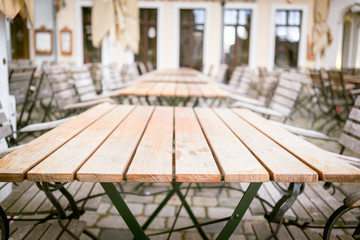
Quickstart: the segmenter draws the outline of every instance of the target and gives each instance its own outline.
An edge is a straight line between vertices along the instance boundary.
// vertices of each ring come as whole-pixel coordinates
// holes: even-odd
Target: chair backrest
[[[351,93],[347,91],[343,77],[342,72],[337,70],[330,70],[326,72],[328,73],[328,78],[330,85],[331,97],[331,101],[332,99],[334,105],[338,106],[339,104],[340,103],[336,100],[340,100],[344,102],[340,105],[343,106],[345,110],[344,112],[349,113],[350,109],[353,104],[353,100],[350,94]]]
[[[254,85],[257,81],[257,76],[255,72],[250,68],[248,67],[243,67],[242,76],[241,74],[241,79],[238,85],[238,88],[248,95],[253,96],[252,91],[252,90],[255,86]]]
[[[139,71],[137,67],[137,64],[136,63],[132,63],[134,64],[126,65],[127,66],[125,76],[126,82],[128,81],[132,81],[137,79],[140,75]]]
[[[146,67],[144,63],[140,61],[141,62],[137,62],[138,67],[141,75],[145,74],[147,71]]]
[[[263,102],[265,106],[269,106],[269,105],[274,94],[276,88],[278,84],[279,79],[278,74],[274,72],[269,72],[271,73],[267,73],[263,78],[261,78],[260,86],[258,86],[259,96],[259,100]]]
[[[154,66],[151,61],[147,61],[146,64],[147,72],[153,71],[154,70]]]
[[[12,134],[12,130],[10,122],[7,118],[6,116],[3,108],[1,102],[0,103],[0,140],[5,138],[11,135]]]
[[[301,82],[294,79],[297,79],[293,77],[295,73],[291,74],[281,74],[278,84],[276,88],[273,96],[271,100],[270,106],[271,108],[280,112],[287,116],[289,116],[293,110],[301,90],[302,86]]]
[[[75,89],[74,83],[71,79],[70,73],[66,67],[62,66],[54,65],[44,67],[45,78],[49,83],[52,93],[52,98],[55,103],[57,107],[60,112],[66,105],[78,102],[80,99]]]
[[[101,71],[102,88],[104,92],[113,90],[121,88],[123,85],[123,83],[121,73],[119,69],[117,68],[116,64],[111,64],[106,66],[102,65],[98,67],[102,70]]]
[[[225,83],[226,74],[228,67],[229,66],[225,64],[221,64],[219,68],[218,73],[216,79],[217,81],[221,83]]]
[[[229,80],[229,81],[228,85],[234,88],[238,88],[239,83],[243,72],[243,68],[239,66],[237,66],[233,71]]]
[[[74,82],[77,93],[80,97],[80,101],[87,101],[92,99],[96,97],[97,95],[95,87],[93,83],[89,69],[87,66],[83,65],[84,66],[76,67],[71,67],[70,70],[72,78]]]
[[[342,133],[341,134],[338,142],[343,146],[359,154],[360,154],[360,96],[358,96],[346,122]]]
[[[10,94],[15,96],[16,102],[17,105],[25,103],[26,97],[27,94],[33,84],[34,74],[36,70],[36,66],[26,66],[22,67],[18,66],[17,67],[11,68],[9,70],[9,88]]]
[[[323,100],[326,105],[329,106],[330,106],[329,98],[329,94],[326,87],[320,71],[312,71],[310,74],[311,80],[312,78],[312,83],[314,91],[315,94],[318,100],[319,101]]]

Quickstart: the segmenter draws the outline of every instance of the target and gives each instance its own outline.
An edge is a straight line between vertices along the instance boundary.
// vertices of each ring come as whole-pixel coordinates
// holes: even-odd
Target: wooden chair
[[[44,71],[46,79],[49,83],[52,93],[51,98],[48,103],[42,104],[46,110],[43,118],[43,122],[48,118],[52,120],[67,116],[75,112],[79,113],[79,112],[100,103],[108,102],[113,103],[115,102],[109,98],[97,98],[87,101],[82,101],[76,90],[74,81],[69,70],[62,66],[53,65],[53,66],[44,67]],[[93,92],[88,95],[83,97],[83,99],[87,99],[96,94],[94,87],[92,87]],[[87,88],[80,90],[85,93],[87,92]],[[79,76],[83,76],[80,73]]]
[[[140,75],[143,75],[148,72],[147,71],[145,64],[143,62],[139,61],[138,63],[137,61],[138,70],[139,68]]]
[[[218,73],[215,80],[220,83],[225,83],[226,79],[226,77],[228,66],[225,64],[221,64],[219,68]]]
[[[102,65],[98,65],[98,70],[101,80],[102,89],[104,93],[111,91],[120,89],[123,87],[124,83],[122,79],[121,73],[117,68],[116,64],[111,64],[106,66]]]
[[[336,117],[339,122],[339,123],[345,121],[350,111],[350,109],[354,102],[350,93],[350,90],[356,87],[352,84],[345,84],[341,71],[333,70],[329,70],[328,72],[327,70],[329,85],[330,83],[329,88],[331,94],[331,98],[332,108],[336,114]]]
[[[145,65],[147,70],[147,72],[153,71],[154,70],[154,66],[151,61],[147,61]]]
[[[27,239],[36,240],[50,240],[73,239],[74,235],[75,237],[79,238],[84,231],[86,226],[86,222],[75,219],[70,220],[63,220],[61,226],[58,221],[50,221],[43,223],[27,223],[27,224],[16,222],[10,224],[10,230],[9,239],[18,240],[23,240]],[[69,232],[73,235],[73,236],[70,235]],[[5,237],[1,239],[6,239]]]
[[[56,222],[52,223],[22,224],[20,225],[16,222],[10,224],[10,231],[7,215],[12,220],[14,216],[18,221],[20,216],[34,216],[34,221],[38,221],[42,222],[58,214],[58,210],[46,196],[45,192],[38,188],[36,183],[26,181],[16,185],[13,190],[0,204],[0,223],[2,239],[8,239],[9,234],[12,239],[22,239],[26,237],[28,239],[38,239],[52,229],[51,231],[53,235],[42,239],[60,239],[68,233],[64,233],[64,229],[56,227]],[[74,201],[77,201],[77,206],[79,214],[83,213],[86,210],[96,211],[101,201],[103,192],[102,187],[98,184],[88,183],[73,182],[65,185],[65,190],[73,196]],[[0,147],[4,148],[4,143],[9,143],[13,133],[10,123],[7,119],[0,103],[0,143]],[[72,215],[69,222],[69,219],[62,223],[72,231],[76,228],[75,235],[79,236],[84,230],[86,223],[72,218],[77,216]],[[58,203],[65,209],[70,208],[69,204],[66,200],[67,198],[57,192],[54,195]],[[0,159],[4,156],[17,149],[22,146],[16,146],[0,150]],[[39,218],[39,214],[46,214],[50,216],[43,218]],[[89,196],[98,195],[99,193],[99,197],[93,198]],[[36,238],[36,234],[40,237]]]
[[[237,102],[233,105],[236,107],[244,107],[267,116],[269,117],[274,116],[283,118],[283,122],[286,122],[287,119],[292,117],[292,113],[297,102],[298,97],[300,93],[302,86],[300,82],[293,81],[293,80],[288,78],[288,76],[280,77],[279,83],[276,88],[268,108],[257,106],[242,102]]]
[[[10,94],[15,96],[17,108],[20,114],[17,118],[17,126],[20,127],[24,126],[28,124],[30,120],[32,111],[35,105],[40,86],[42,81],[42,77],[38,78],[34,78],[34,74],[36,70],[36,66],[29,66],[21,67],[17,66],[9,69],[9,86]]]
[[[356,100],[353,108],[352,108],[348,118],[346,122],[342,132],[339,138],[333,138],[326,135],[322,133],[315,131],[296,127],[283,124],[280,124],[282,127],[295,134],[305,137],[310,138],[314,138],[329,141],[336,141],[341,147],[340,154],[333,153],[342,159],[347,161],[351,164],[360,167],[360,159],[354,157],[342,155],[348,149],[355,153],[360,154],[360,130],[359,132],[360,126],[360,95]]]

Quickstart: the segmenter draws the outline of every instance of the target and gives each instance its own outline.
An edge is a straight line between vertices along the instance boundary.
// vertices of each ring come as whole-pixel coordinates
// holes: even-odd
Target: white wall
[[[7,49],[8,51],[7,43],[6,24],[6,20],[4,15],[0,12],[0,66],[0,101],[3,107],[8,118],[12,118],[10,117],[15,114],[13,112],[14,107],[11,103],[11,100],[9,96],[8,74],[8,58]]]
[[[56,33],[54,30],[55,25],[54,20],[54,5],[53,0],[35,0],[34,5],[34,29],[38,29],[42,26],[45,26],[46,29],[51,29],[53,32],[53,51],[52,55],[38,55],[38,53],[35,57],[36,64],[40,66],[43,61],[55,61],[56,47],[55,43]]]
[[[343,31],[343,17],[346,10],[352,5],[356,3],[360,3],[360,0],[331,0],[328,21],[328,25],[330,26],[333,37],[333,42],[325,52],[324,61],[324,68],[340,68],[341,66],[342,49]]]

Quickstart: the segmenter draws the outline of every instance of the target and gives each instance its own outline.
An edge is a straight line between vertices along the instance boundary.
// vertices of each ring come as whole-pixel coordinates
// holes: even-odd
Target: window
[[[140,34],[139,53],[135,57],[136,61],[140,61],[146,63],[150,61],[155,68],[156,66],[156,62],[157,58],[156,54],[157,50],[157,9],[140,9]]]
[[[236,66],[241,65],[248,65],[249,61],[249,52],[250,30],[252,10],[226,9],[224,12],[224,22],[223,45],[223,50],[225,63],[229,66],[230,73]]]
[[[180,67],[186,67],[193,68],[198,70],[202,70],[203,56],[203,42],[205,23],[205,9],[181,9],[180,12]]]
[[[275,38],[276,36],[275,45],[275,66],[283,68],[296,68],[298,64],[298,60],[299,44],[301,36],[301,32],[302,12],[299,10],[276,10],[275,23],[276,24],[275,31]]]
[[[101,62],[101,47],[98,48],[93,46],[92,41],[91,20],[91,8],[89,7],[84,7],[82,8],[83,26],[83,36],[84,56],[84,63]]]

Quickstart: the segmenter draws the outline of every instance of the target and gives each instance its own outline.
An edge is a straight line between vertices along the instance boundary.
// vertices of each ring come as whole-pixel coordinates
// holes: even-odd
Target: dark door
[[[193,68],[198,70],[202,70],[203,58],[203,40],[204,36],[205,14],[205,9],[181,9],[180,12],[180,62],[180,67],[186,67]]]
[[[27,21],[26,19],[22,19],[22,17],[18,14],[11,22],[10,26],[11,36],[11,43],[12,59],[29,59],[29,31],[27,27]]]
[[[156,57],[157,47],[157,9],[140,9],[140,35],[139,52],[136,56],[136,61],[140,61],[146,63],[151,62],[156,69],[156,63],[157,55]]]
[[[94,47],[92,43],[91,19],[91,8],[89,7],[84,7],[82,8],[83,20],[83,36],[84,56],[84,63],[101,62],[101,48]]]

